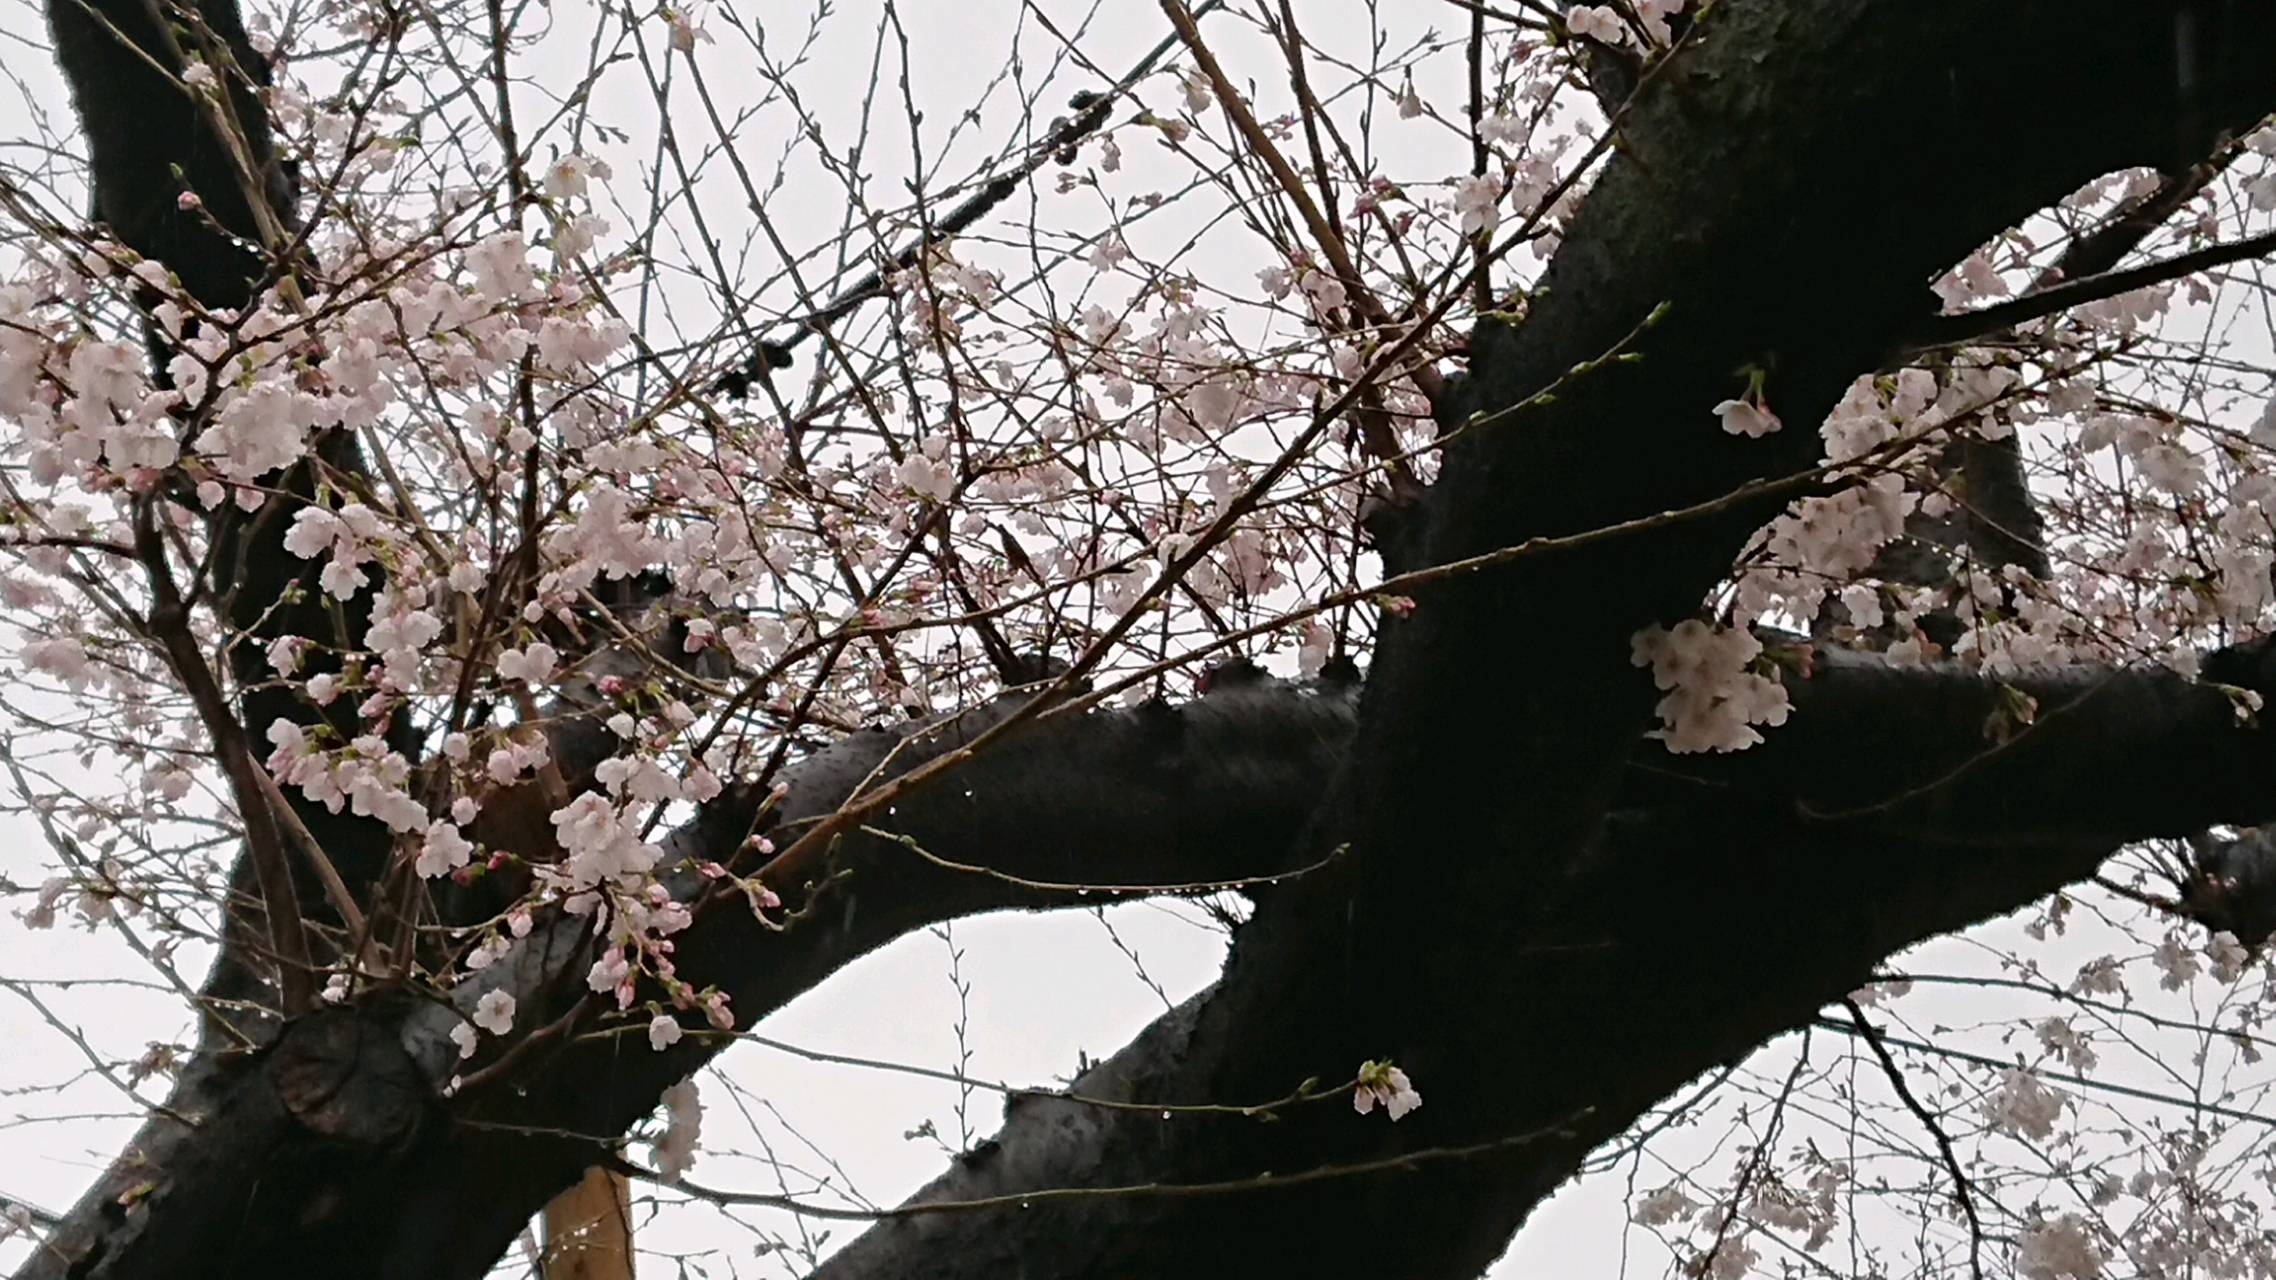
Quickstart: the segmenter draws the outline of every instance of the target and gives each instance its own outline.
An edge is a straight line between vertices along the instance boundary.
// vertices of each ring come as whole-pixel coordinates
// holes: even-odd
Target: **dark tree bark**
[[[1024,1100],[996,1143],[931,1186],[918,1202],[1142,1183],[1171,1190],[894,1219],[829,1261],[826,1275],[1474,1276],[1579,1159],[1689,1077],[1811,1017],[1895,948],[2022,905],[2089,872],[2123,840],[2265,817],[2276,761],[2222,693],[2156,672],[2069,672],[2017,681],[2041,701],[2038,726],[1997,750],[1982,738],[1997,684],[1959,671],[1887,672],[1834,660],[1796,692],[1797,717],[1756,753],[1674,769],[1640,738],[1653,693],[1627,660],[1635,630],[1685,616],[1784,495],[1742,488],[1815,461],[1815,423],[1854,377],[1902,346],[1933,307],[1925,281],[1990,235],[2114,167],[2190,164],[2276,104],[2276,10],[2224,0],[1722,0],[1674,62],[1649,78],[1521,330],[1480,333],[1441,478],[1413,515],[1412,547],[1425,565],[1642,519],[1643,526],[1440,582],[1384,640],[1361,697],[1268,683],[1172,708],[1048,718],[898,806],[894,826],[939,857],[1035,880],[1170,886],[1320,867],[1263,888],[1221,981],[1092,1073],[1081,1092],[1144,1102],[1258,1102],[1389,1055],[1415,1076],[1429,1104],[1394,1128],[1316,1104],[1267,1123]],[[339,1276],[480,1276],[536,1210],[717,1046],[693,1036],[665,1054],[605,1037],[538,1045],[497,1086],[441,1097],[455,1060],[448,1009],[376,1002],[302,1018],[231,1070],[200,1073],[175,1101],[199,1126],[154,1125],[21,1274],[29,1277],[298,1276],[318,1256]],[[778,934],[738,910],[708,911],[680,943],[684,976],[729,989],[746,1024],[907,928],[979,909],[1051,906],[1048,890],[943,867],[867,836],[842,848],[837,879],[788,887],[802,922]],[[509,984],[530,1027],[570,1006],[585,968],[577,921],[556,922],[454,999]],[[794,771],[787,820],[830,813],[896,741],[864,734]],[[1723,436],[1707,411],[1757,365],[1788,430],[1760,441]],[[1513,420],[1490,417],[1612,347],[1664,303],[1637,362],[1582,377]],[[732,793],[674,838],[675,851],[719,853],[749,830],[751,797]],[[954,748],[1002,707],[925,728],[896,770]],[[1378,1171],[1229,1193],[1173,1189],[1372,1162]],[[2223,655],[2224,677],[2276,694],[2259,650]]]

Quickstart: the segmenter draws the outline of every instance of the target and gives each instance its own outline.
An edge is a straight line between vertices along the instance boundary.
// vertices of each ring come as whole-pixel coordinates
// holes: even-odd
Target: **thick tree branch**
[[[1011,1105],[994,1146],[925,1189],[912,1203],[1003,1196],[1038,1187],[1127,1183],[1135,1147],[1163,1182],[1204,1181],[1177,1160],[1182,1152],[1236,1150],[1258,1181],[1253,1190],[1186,1199],[1034,1208],[898,1220],[876,1227],[818,1271],[817,1280],[917,1274],[959,1280],[1026,1266],[1029,1274],[1150,1274],[1152,1260],[1195,1231],[1265,1274],[1309,1274],[1330,1255],[1270,1228],[1287,1216],[1328,1232],[1348,1214],[1370,1217],[1395,1204],[1381,1247],[1345,1238],[1342,1247],[1406,1253],[1402,1277],[1474,1277],[1502,1248],[1533,1202],[1559,1185],[1579,1161],[1701,1070],[1740,1056],[1864,982],[1878,956],[2026,902],[2093,869],[2107,848],[2040,846],[2010,851],[1825,836],[1801,824],[1768,830],[1744,803],[1734,810],[1710,804],[1679,814],[1617,816],[1587,870],[1548,899],[1538,926],[1503,934],[1464,933],[1454,947],[1481,1013],[1474,1052],[1404,1057],[1427,1101],[1395,1131],[1376,1126],[1365,1157],[1348,1151],[1356,1117],[1331,1104],[1266,1125],[1190,1117],[1145,1121],[1048,1098]],[[1202,1046],[1195,1025],[1215,991],[1173,1014],[1074,1084],[1078,1093],[1130,1100],[1169,1096]],[[1278,1195],[1261,1175],[1301,1173],[1337,1149],[1336,1163],[1473,1145],[1548,1128],[1553,1136],[1461,1161]],[[1401,956],[1383,957],[1388,969],[1407,972]]]
[[[726,988],[746,1024],[816,984],[837,968],[914,927],[982,910],[1096,902],[1100,896],[1037,889],[1033,883],[1185,886],[1259,879],[1294,870],[1292,842],[1348,740],[1352,693],[1276,685],[1235,690],[1178,708],[1154,706],[1055,721],[1009,741],[960,770],[953,785],[925,789],[899,805],[888,825],[943,861],[929,861],[897,841],[864,835],[843,840],[825,876],[787,898],[788,930],[761,923],[737,898],[717,903],[676,939],[682,972]],[[606,1034],[545,1047],[503,1088],[479,1091],[417,1120],[373,1119],[368,1128],[418,1139],[371,1150],[330,1145],[333,1158],[360,1169],[353,1219],[392,1221],[393,1244],[364,1240],[333,1275],[480,1275],[541,1204],[591,1164],[599,1145],[651,1110],[658,1094],[724,1045],[695,1030],[674,1050],[652,1053],[643,1037]],[[263,1162],[314,1139],[284,1097],[291,1084],[276,1074],[290,1056],[277,1050],[194,1101],[202,1113],[235,1117],[227,1127],[152,1129],[139,1160],[119,1166],[72,1214],[24,1276],[66,1275],[66,1259],[86,1260],[76,1277],[175,1276],[226,1258],[231,1276],[286,1275],[349,1228],[345,1218],[284,1211],[308,1190],[262,1177]],[[879,769],[887,779],[955,749],[1009,709],[1000,704],[919,732],[858,734],[790,770],[779,823],[793,827],[830,813]],[[553,1019],[583,996],[590,922],[572,917],[542,928],[453,996],[464,1009],[495,985],[515,991],[525,1027]],[[436,1086],[459,1065],[449,1031],[464,1014],[429,1002],[412,1007],[359,1007],[359,1016],[398,1048],[365,1060],[394,1069],[395,1053]],[[729,796],[667,842],[666,865],[729,857],[750,826],[752,797]],[[194,1188],[171,1174],[176,1168],[199,1171]],[[677,883],[689,894],[705,882],[685,873]],[[952,870],[941,862],[986,868],[1001,875]]]
[[[937,859],[984,866],[1005,876],[953,872],[890,841],[864,837],[841,848],[834,883],[789,932],[770,932],[738,907],[708,918],[683,939],[688,964],[731,977],[739,1014],[756,1020],[865,951],[924,923],[983,910],[1069,901],[1019,881],[1121,884],[1219,882],[1283,872],[1318,786],[1346,747],[1353,720],[1350,696],[1273,683],[1239,687],[1181,708],[1156,707],[1049,724],[972,763],[957,786],[917,793],[895,826]],[[1796,685],[1797,719],[1756,752],[1707,760],[1669,758],[1648,744],[1631,770],[1620,809],[1658,811],[1652,830],[1696,824],[1731,832],[1792,829],[1881,890],[1917,874],[1931,884],[1951,873],[1935,860],[1859,870],[1857,848],[1888,837],[1987,858],[2018,848],[2052,861],[2014,892],[2018,903],[2083,874],[2119,838],[2257,816],[2276,779],[2265,738],[2236,724],[2229,697],[2161,671],[2052,674],[2021,686],[2050,707],[2084,689],[2093,693],[1965,774],[1902,805],[1831,821],[1810,812],[1877,799],[1875,764],[1912,758],[1925,779],[1986,750],[1980,729],[2003,698],[1999,682],[1951,669],[1893,670],[1828,656],[1815,679]],[[358,1215],[446,1214],[498,1199],[481,1223],[503,1243],[556,1187],[575,1177],[600,1144],[516,1132],[612,1134],[717,1045],[693,1036],[672,1054],[651,1054],[637,1035],[575,1040],[535,1056],[513,1082],[533,1096],[464,1099],[462,1113],[401,1117],[395,1091],[370,1095],[391,1110],[354,1126],[392,1134],[438,1127],[405,1151],[364,1153],[341,1168],[377,1161],[400,1176],[359,1175]],[[143,1153],[81,1205],[55,1243],[74,1252],[97,1240],[111,1262],[87,1275],[165,1275],[175,1246],[252,1269],[336,1237],[344,1222],[329,1217],[280,1238],[242,1226],[262,1169],[309,1138],[276,1072],[293,1058],[281,1052],[179,1104],[230,1123],[146,1133]],[[792,770],[785,822],[828,811],[898,749],[892,769],[913,768],[987,724],[985,711],[951,735],[912,750],[903,734],[861,734]],[[580,920],[542,930],[486,976],[532,1011],[561,1008],[555,991],[579,991],[587,953]],[[363,1011],[432,1080],[457,1066],[451,1010],[428,1005]],[[672,857],[718,857],[739,828],[732,804],[672,840]],[[429,1183],[472,1161],[486,1172],[486,1195],[455,1201]],[[209,1223],[214,1237],[138,1236],[150,1216]],[[1636,877],[1625,896],[1658,898],[1663,871],[1617,864],[1602,875]],[[357,1040],[357,1069],[401,1070],[377,1040]],[[2252,650],[2210,660],[2231,679],[2258,670]],[[2141,781],[2145,765],[2204,782],[2184,787]],[[182,1187],[173,1170],[198,1170],[195,1194]],[[2108,802],[2107,812],[2073,807],[2076,795]],[[433,1247],[460,1241],[404,1229]],[[455,993],[464,1009],[488,984]],[[104,1208],[137,1191],[128,1213]],[[2276,695],[2276,670],[2256,677]]]
[[[2203,684],[2159,668],[2076,667],[1991,675],[1948,665],[1891,669],[1875,658],[1819,649],[1817,672],[1808,680],[1786,675],[1795,717],[1754,749],[1733,755],[1668,757],[1647,747],[1631,770],[1619,806],[1678,806],[1686,789],[1747,792],[1826,829],[1866,830],[1957,845],[2116,844],[2149,838],[2183,836],[2216,822],[2255,822],[2263,810],[2276,811],[2276,748],[2237,694],[2276,692],[2276,659],[2261,641],[2208,655]]]

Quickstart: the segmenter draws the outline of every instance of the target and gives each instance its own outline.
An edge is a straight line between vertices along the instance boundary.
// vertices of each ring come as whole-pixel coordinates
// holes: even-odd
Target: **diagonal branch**
[[[1104,92],[1079,92],[1069,104],[1075,115],[1059,120],[1012,166],[988,178],[889,260],[832,296],[826,303],[799,317],[783,338],[761,341],[739,366],[713,382],[713,391],[740,399],[748,394],[753,384],[771,379],[772,371],[788,367],[793,349],[810,334],[828,335],[829,328],[867,303],[889,293],[891,276],[916,265],[928,250],[972,227],[1007,200],[1048,162],[1071,154],[1070,150],[1104,126],[1115,104],[1151,72],[1176,41],[1166,37]],[[1224,0],[1207,0],[1197,9],[1204,14],[1221,6]]]
[[[1161,0],[1161,6],[1209,82],[1215,97],[1253,154],[1270,170],[1283,194],[1291,201],[1359,311],[1387,342],[1399,324],[1367,285],[1352,259],[1340,233],[1323,213],[1304,182],[1263,129],[1201,35],[1195,16],[1180,0]],[[1435,401],[1443,388],[1438,373],[1427,366],[1419,366],[1408,374],[1425,396]]]
[[[1887,1049],[1881,1031],[1875,1027],[1854,998],[1845,997],[1841,1001],[1859,1037],[1867,1042],[1895,1092],[1906,1107],[1932,1136],[1953,1184],[1954,1195],[1966,1219],[1970,1234],[1970,1270],[1973,1280],[1982,1280],[1983,1272],[1981,1257],[1984,1235],[1970,1183],[1959,1162],[1949,1135],[1942,1123],[1920,1101],[1912,1090],[1902,1069]]]
[[[314,995],[314,963],[278,819],[261,784],[264,768],[253,756],[243,728],[192,634],[189,614],[158,533],[150,499],[138,502],[134,521],[136,542],[153,598],[146,624],[189,696],[214,743],[246,834],[247,854],[260,890],[261,910],[276,961],[282,1011],[287,1017],[310,1009]]]
[[[2276,232],[2266,232],[2234,241],[2202,247],[2145,264],[2052,284],[2003,303],[1957,314],[1936,316],[1923,325],[1915,342],[1916,349],[1958,345],[2012,329],[2027,322],[2232,263],[2262,257],[2276,251]]]

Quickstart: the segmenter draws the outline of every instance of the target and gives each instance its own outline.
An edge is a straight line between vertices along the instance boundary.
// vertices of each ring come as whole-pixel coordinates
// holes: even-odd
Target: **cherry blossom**
[[[1566,25],[1575,35],[1617,45],[1625,41],[1627,32],[1619,17],[1610,7],[1601,5],[1573,5],[1565,14]]]
[[[2005,1072],[1999,1087],[1984,1101],[1985,1123],[1999,1130],[2035,1140],[2043,1140],[2051,1136],[2064,1107],[2063,1095],[2045,1086],[2030,1072],[2018,1069]]]
[[[1791,706],[1782,683],[1753,669],[1763,650],[1760,641],[1745,629],[1717,627],[1697,619],[1687,619],[1672,629],[1651,627],[1633,637],[1631,658],[1636,666],[1652,668],[1655,685],[1668,693],[1656,708],[1664,726],[1651,734],[1665,741],[1669,750],[1678,753],[1739,750],[1762,740],[1753,726],[1783,724]]]
[[[2028,1280],[2095,1280],[2103,1275],[2107,1257],[2090,1233],[2084,1219],[2074,1213],[2066,1213],[2055,1219],[2039,1221],[2022,1234],[2018,1256],[2018,1273]]]
[[[559,661],[559,655],[552,645],[537,640],[524,648],[502,650],[495,661],[499,678],[539,685],[552,676]]]
[[[1390,1120],[1397,1121],[1422,1105],[1422,1100],[1403,1070],[1386,1062],[1371,1061],[1362,1065],[1354,1093],[1354,1109],[1361,1115],[1368,1115],[1379,1103]]]
[[[446,875],[468,864],[473,852],[473,845],[462,836],[456,825],[450,822],[437,822],[429,826],[414,866],[419,875],[430,878]]]
[[[667,1184],[678,1182],[692,1166],[699,1146],[703,1112],[695,1080],[687,1079],[664,1091],[662,1100],[666,1123],[663,1131],[652,1141],[659,1178]]]
[[[1779,430],[1782,426],[1779,418],[1764,405],[1740,399],[1727,399],[1716,404],[1713,410],[1725,432],[1749,438],[1757,438]]]
[[[511,1029],[516,1002],[513,995],[503,990],[492,990],[484,994],[478,1002],[472,1018],[473,1023],[482,1030],[494,1035],[504,1035]]]

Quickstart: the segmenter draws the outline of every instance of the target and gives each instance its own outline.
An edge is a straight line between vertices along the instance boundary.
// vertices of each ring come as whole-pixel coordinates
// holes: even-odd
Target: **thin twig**
[[[1509,1137],[1463,1146],[1424,1149],[1369,1161],[1321,1166],[1283,1175],[1265,1171],[1246,1177],[1194,1183],[1145,1183],[1098,1187],[1056,1187],[975,1199],[908,1204],[881,1210],[845,1209],[816,1205],[787,1196],[720,1191],[684,1181],[668,1185],[714,1204],[769,1207],[817,1217],[854,1221],[887,1221],[942,1214],[1021,1208],[1044,1203],[1129,1198],[1181,1198],[1271,1191],[1354,1177],[1396,1172],[1414,1172],[1430,1165],[1484,1157],[1567,1134],[1571,1126],[1595,1109],[1583,1107],[1556,1124]],[[624,1160],[620,1170],[655,1181],[657,1174]]]
[[[986,877],[1019,888],[1041,893],[1112,896],[1185,896],[1282,883],[1303,877],[1325,868],[1348,850],[1349,845],[1340,845],[1315,862],[1285,871],[1208,881],[1155,884],[1103,884],[1034,880],[987,866],[954,861],[927,850],[915,836],[862,825],[861,832],[906,848],[923,860],[943,870]]]
[[[2073,307],[2094,303],[2214,267],[2276,252],[2276,230],[2227,243],[2208,246],[2135,267],[2103,273],[2049,286],[1997,305],[1963,313],[1933,317],[1923,327],[1911,349],[1950,346],[1989,336]]]
[[[1973,1280],[1983,1280],[1981,1257],[1984,1233],[1974,1201],[1970,1183],[1960,1165],[1951,1139],[1939,1120],[1924,1106],[1911,1089],[1902,1070],[1884,1044],[1882,1034],[1870,1021],[1862,1008],[1853,998],[1845,997],[1842,1002],[1861,1037],[1868,1043],[1901,1101],[1933,1136],[1954,1186],[1955,1196],[1968,1223],[1970,1234],[1970,1269]]]
[[[1346,289],[1347,295],[1373,326],[1387,334],[1396,330],[1398,323],[1366,284],[1338,234],[1298,175],[1256,119],[1201,35],[1195,16],[1180,0],[1160,0],[1161,6],[1208,80],[1221,107],[1251,150],[1267,166],[1299,214]],[[1435,402],[1444,388],[1437,370],[1420,364],[1408,372],[1419,390]]]
[[[1807,1027],[1793,1064],[1772,1106],[1762,1137],[1755,1145],[1733,1188],[1728,1206],[1718,1224],[1712,1241],[1687,1270],[1695,1276],[1706,1274],[1725,1243],[1730,1229],[1739,1217],[1748,1192],[1770,1162],[1788,1104],[1803,1071],[1809,1062],[1810,1038]]]
[[[2276,1129],[2276,1117],[2171,1094],[2110,1082],[2041,1067],[2034,1072],[2042,1078],[2087,1089],[2171,1106],[2195,1113]],[[1881,1039],[1893,1046],[2003,1071],[2015,1069],[2013,1062],[1952,1048],[1914,1041],[1878,1032]],[[1859,1033],[1847,1023],[1822,1017],[1815,1020],[1814,1025],[1854,1035]]]
[[[714,383],[713,391],[738,396],[788,362],[789,353],[810,334],[826,334],[829,327],[865,303],[888,293],[890,277],[917,264],[926,252],[972,226],[1015,193],[1046,163],[1104,127],[1114,105],[1153,69],[1175,43],[1174,37],[1163,39],[1106,91],[1078,93],[1072,104],[1077,114],[1059,122],[1014,165],[988,179],[886,262],[832,297],[828,302],[791,322],[792,327],[779,339],[762,341],[740,366]],[[1223,0],[1206,0],[1199,11],[1206,12],[1220,7]]]

